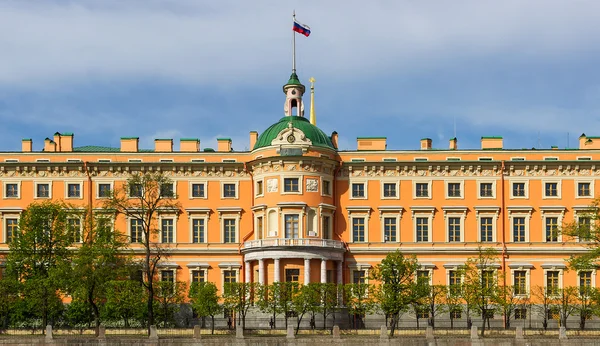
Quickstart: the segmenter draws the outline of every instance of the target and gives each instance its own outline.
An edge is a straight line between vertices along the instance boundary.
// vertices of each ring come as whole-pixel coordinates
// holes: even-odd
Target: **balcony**
[[[344,245],[341,241],[326,239],[304,238],[290,238],[288,239],[276,238],[274,239],[269,239],[253,240],[244,242],[244,250],[256,249],[272,247],[309,247],[337,249],[344,250]]]

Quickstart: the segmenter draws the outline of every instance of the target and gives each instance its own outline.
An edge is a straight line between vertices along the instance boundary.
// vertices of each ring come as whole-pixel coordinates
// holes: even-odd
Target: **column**
[[[326,259],[322,259],[321,262],[321,283],[327,283],[327,271],[326,267],[327,261]]]
[[[251,281],[251,272],[250,261],[245,261],[245,281],[246,283],[250,283]]]
[[[310,282],[310,259],[304,259],[304,285],[308,285]]]
[[[338,261],[337,264],[337,283],[339,284],[343,284],[343,261]]]
[[[259,259],[258,262],[259,266],[258,270],[259,280],[259,284],[264,284],[264,259]]]
[[[279,258],[275,258],[274,261],[274,278],[273,282],[280,282],[280,260]]]

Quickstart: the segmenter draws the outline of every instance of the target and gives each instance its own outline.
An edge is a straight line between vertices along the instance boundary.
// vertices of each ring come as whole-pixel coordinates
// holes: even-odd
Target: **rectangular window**
[[[285,223],[285,238],[288,239],[295,239],[299,238],[299,215],[297,214],[287,214],[289,215],[285,215],[284,219]]]
[[[450,293],[454,295],[458,295],[460,293],[461,281],[461,277],[460,273],[456,270],[452,270],[448,272],[448,281],[450,292]]]
[[[19,196],[19,188],[18,190],[19,184],[15,183],[7,183],[5,186],[5,197],[8,198],[18,198]]]
[[[142,220],[136,219],[131,219],[130,222],[130,235],[131,243],[141,243],[142,241],[143,228],[142,227]]]
[[[586,295],[590,294],[590,291],[592,287],[592,272],[590,271],[580,271],[579,274],[579,281],[580,295]]]
[[[384,218],[384,241],[390,241],[394,242],[397,241],[397,219],[393,217],[388,217]]]
[[[364,242],[365,240],[365,218],[359,217],[355,217],[357,218],[352,218],[353,240],[355,242]]]
[[[331,195],[331,190],[330,181],[326,180],[323,180],[323,188],[322,186],[323,192],[322,190],[323,195]]]
[[[111,184],[107,183],[99,183],[98,186],[98,197],[102,198],[106,198],[111,196],[112,193]]]
[[[547,217],[545,218],[546,240],[548,242],[558,242],[558,217]]]
[[[174,184],[170,183],[165,183],[167,184],[162,184],[160,187],[160,196],[163,198],[173,198],[175,197]]]
[[[524,197],[526,196],[525,183],[519,182],[521,183],[513,183],[512,185],[512,189],[513,197]]]
[[[223,197],[226,198],[235,198],[236,196],[236,184],[232,183],[227,183],[223,184]]]
[[[204,270],[192,270],[191,275],[193,284],[194,283],[206,282],[205,281],[205,277]]]
[[[459,183],[448,183],[448,197],[461,197],[461,184]]]
[[[17,233],[18,229],[18,219],[14,218],[7,218],[5,219],[6,233],[5,243],[10,243],[13,239]]]
[[[141,184],[131,184],[129,187],[129,196],[134,198],[138,198],[142,197],[143,192],[143,188]]]
[[[480,197],[493,197],[493,183],[480,183]]]
[[[453,319],[461,319],[462,317],[462,310],[461,312],[460,308],[457,308],[451,311],[452,320]]]
[[[527,309],[525,308],[516,308],[514,312],[514,316],[515,320],[526,320],[527,316]]]
[[[205,198],[205,184],[201,183],[193,183],[192,186],[192,197],[195,198]]]
[[[417,217],[416,220],[416,241],[419,242],[428,242],[428,233],[429,235],[428,223],[429,219],[425,217]]]
[[[71,237],[71,239],[73,243],[77,243],[81,242],[81,219],[77,218],[71,218],[67,220],[68,224],[68,230]]]
[[[416,275],[417,283],[424,284],[429,284],[430,280],[430,274],[428,270],[417,270]]]
[[[161,273],[161,281],[166,282],[174,283],[175,280],[174,275],[174,271],[172,270],[162,270]]]
[[[284,192],[299,192],[299,179],[297,178],[284,178]]]
[[[355,198],[364,198],[365,196],[365,183],[352,183],[352,197]]]
[[[224,243],[235,243],[236,241],[236,220],[234,219],[224,219]]]
[[[493,218],[491,217],[481,217],[480,220],[480,237],[482,242],[492,242],[493,240]]]
[[[579,183],[578,184],[578,196],[581,197],[591,197],[591,188],[590,190],[591,184],[588,182],[581,182]]]
[[[161,222],[161,237],[162,243],[173,243],[174,241],[174,220],[172,219],[162,219]]]
[[[481,275],[482,283],[482,287],[486,289],[491,289],[493,286],[495,281],[494,272],[495,271],[489,270],[482,270]]]
[[[383,192],[384,197],[392,198],[393,197],[397,197],[396,184],[394,183],[384,183],[383,186],[384,191]]]
[[[223,282],[226,283],[235,283],[237,278],[236,273],[236,271],[232,270],[224,270],[223,273]]]
[[[363,270],[355,270],[351,273],[353,274],[352,278],[353,280],[353,284],[365,284],[366,282],[366,278],[365,271]]]
[[[517,295],[526,295],[527,293],[526,278],[526,271],[520,270],[518,270],[513,272],[514,281],[513,284],[514,294]]]
[[[547,295],[557,295],[559,291],[559,271],[547,271],[546,276],[546,291]]]
[[[582,216],[578,217],[578,226],[579,228],[578,233],[579,235],[578,240],[581,242],[585,242],[590,241],[592,237],[591,232],[591,217],[587,216]]]
[[[49,198],[50,196],[50,185],[47,183],[38,183],[36,187],[36,197],[39,198]]]
[[[193,219],[192,222],[192,234],[193,232],[192,239],[193,237],[192,242],[195,243],[205,243],[205,220],[203,219]]]
[[[427,183],[416,183],[415,187],[416,189],[415,197],[429,197],[429,184]]]
[[[526,240],[525,218],[526,217],[514,217],[513,220],[513,241],[516,242],[525,242]]]
[[[448,218],[448,241],[451,242],[460,242],[461,240],[461,219],[458,217],[452,217]]]
[[[296,284],[299,280],[300,269],[285,269],[285,282],[296,282]]]
[[[557,197],[558,195],[558,183],[545,183],[545,196],[548,197]]]
[[[330,224],[330,216],[323,216],[322,219],[322,233],[323,239],[331,239]]]
[[[79,184],[67,184],[67,197],[70,198],[80,198],[81,196],[81,185]]]
[[[263,195],[263,181],[261,180],[256,182],[256,190],[255,194],[261,196],[259,195]]]

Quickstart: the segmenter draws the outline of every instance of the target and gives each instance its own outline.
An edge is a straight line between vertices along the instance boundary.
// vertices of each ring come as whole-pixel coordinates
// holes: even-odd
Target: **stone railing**
[[[275,239],[269,239],[253,240],[244,242],[244,249],[248,249],[268,247],[290,247],[294,246],[303,247],[310,247],[331,248],[342,249],[345,247],[341,241],[326,239],[302,238],[291,238],[289,239],[277,238]]]

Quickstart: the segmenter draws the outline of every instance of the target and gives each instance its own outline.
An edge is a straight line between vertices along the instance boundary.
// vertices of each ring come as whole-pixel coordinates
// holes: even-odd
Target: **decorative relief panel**
[[[307,179],[306,182],[306,191],[309,192],[318,192],[318,180],[316,179]]]
[[[278,180],[276,179],[268,179],[267,182],[267,192],[277,192],[278,190]]]

